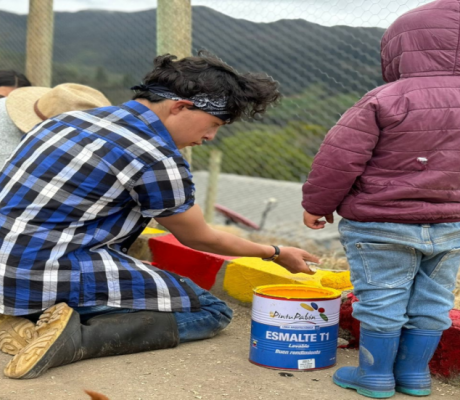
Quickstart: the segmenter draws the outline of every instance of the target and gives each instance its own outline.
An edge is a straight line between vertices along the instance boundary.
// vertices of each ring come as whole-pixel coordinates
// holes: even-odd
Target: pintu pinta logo
[[[308,321],[315,320],[316,316],[312,313],[317,313],[324,321],[328,321],[328,318],[325,313],[325,309],[323,307],[319,307],[316,303],[313,302],[309,304],[305,303],[300,303],[301,307],[310,312],[302,313],[298,312],[294,315],[288,314],[282,314],[277,311],[270,311],[269,314],[271,318],[276,318],[289,320]]]

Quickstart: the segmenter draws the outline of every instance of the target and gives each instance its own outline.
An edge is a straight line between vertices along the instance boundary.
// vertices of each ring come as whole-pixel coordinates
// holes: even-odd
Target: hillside
[[[240,123],[223,127],[213,144],[194,149],[194,169],[207,169],[210,149],[218,148],[224,152],[226,161],[222,166],[222,172],[288,181],[304,181],[311,165],[312,159],[327,131],[348,108],[365,92],[381,84],[379,47],[383,30],[376,28],[357,28],[344,26],[326,27],[303,20],[282,20],[271,23],[258,23],[232,18],[205,7],[193,7],[193,51],[206,48],[242,72],[251,71],[264,71],[279,81],[285,98],[277,108],[271,108],[264,119],[257,123]],[[156,53],[156,9],[133,13],[97,11],[85,11],[74,13],[55,13],[55,26],[53,83],[74,82],[90,85],[99,89],[114,103],[120,103],[130,98],[129,87],[138,82],[152,67],[152,61]],[[23,70],[27,17],[0,11],[0,69],[9,68]]]
[[[264,70],[281,82],[285,94],[299,93],[312,84],[323,82],[337,91],[344,93],[367,90],[381,83],[379,53],[379,42],[384,30],[378,28],[326,27],[302,20],[282,20],[271,23],[258,23],[232,18],[206,7],[193,7],[193,50],[208,49],[241,71],[253,71]],[[125,77],[125,81],[138,80],[149,70],[156,51],[156,9],[147,11],[130,13],[99,11],[83,11],[74,13],[56,12],[55,19],[54,61],[59,66],[56,79],[61,80],[88,76],[88,68],[101,67],[111,76]],[[22,69],[26,32],[26,16],[0,12],[0,68],[11,67]]]

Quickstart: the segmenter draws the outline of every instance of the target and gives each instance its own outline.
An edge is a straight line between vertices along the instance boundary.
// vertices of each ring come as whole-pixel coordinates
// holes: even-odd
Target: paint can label
[[[307,370],[325,368],[333,366],[336,362],[337,345],[339,324],[340,298],[324,300],[303,300],[279,299],[268,298],[255,294],[253,303],[250,350],[250,361],[256,364],[270,368],[296,370]]]

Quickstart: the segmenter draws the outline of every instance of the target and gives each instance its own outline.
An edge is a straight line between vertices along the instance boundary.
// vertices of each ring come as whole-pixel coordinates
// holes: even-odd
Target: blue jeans
[[[197,285],[188,278],[183,278],[194,291],[197,295],[201,305],[201,310],[197,312],[173,312],[178,326],[180,343],[210,338],[214,336],[222,330],[231,322],[233,312],[225,303]],[[82,323],[95,316],[105,314],[136,312],[141,310],[122,308],[117,308],[106,306],[95,306],[91,307],[79,307],[74,309],[80,314]]]
[[[403,327],[411,329],[446,330],[452,325],[448,313],[453,308],[454,297],[453,292],[460,263],[460,223],[418,224],[376,223],[365,223],[342,219],[339,225],[342,243],[345,249],[350,266],[351,276],[355,294],[360,301],[353,304],[353,316],[360,321],[365,329],[384,332],[397,330]]]

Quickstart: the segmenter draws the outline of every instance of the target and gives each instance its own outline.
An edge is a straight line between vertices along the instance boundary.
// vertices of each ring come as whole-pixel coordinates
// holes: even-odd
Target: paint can
[[[336,359],[341,298],[341,292],[337,290],[319,287],[310,287],[306,285],[269,285],[258,287],[254,290],[252,312],[250,352],[249,361],[260,366],[275,369],[305,371],[333,367],[336,363]]]

